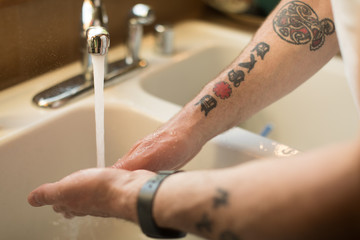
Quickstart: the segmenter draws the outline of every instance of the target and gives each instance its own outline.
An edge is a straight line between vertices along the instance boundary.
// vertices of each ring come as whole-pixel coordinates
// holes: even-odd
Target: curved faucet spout
[[[94,27],[89,27],[86,32],[87,46],[88,52],[89,54],[100,55],[106,55],[108,51],[110,44],[110,36],[108,32],[105,28],[98,26]]]

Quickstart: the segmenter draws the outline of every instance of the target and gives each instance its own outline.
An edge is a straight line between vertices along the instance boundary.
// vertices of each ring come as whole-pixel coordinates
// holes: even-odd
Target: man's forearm
[[[154,212],[156,222],[163,227],[179,229],[197,234],[207,238],[224,240],[231,239],[356,239],[360,236],[360,209],[358,205],[360,194],[360,156],[357,141],[346,144],[324,149],[311,153],[300,155],[287,159],[274,159],[262,160],[242,165],[235,168],[211,171],[191,172],[179,173],[168,178],[160,188],[155,199]]]
[[[194,112],[189,119],[196,122],[195,127],[201,129],[207,140],[248,118],[253,114],[290,92],[314,74],[338,52],[338,47],[330,2],[326,0],[319,1],[309,0],[305,1],[282,1],[257,32],[251,42],[234,62],[204,88],[197,97],[186,106],[184,113]]]
[[[290,92],[310,77],[332,58],[338,50],[335,28],[333,24],[330,0],[283,1],[270,15],[238,58],[216,78],[205,86],[203,90],[176,115],[153,134],[148,136],[141,140],[121,159],[113,166],[130,170],[141,169],[155,170],[180,168],[194,157],[208,140],[245,120],[258,111]],[[142,149],[147,149],[146,155]],[[141,158],[137,157],[141,153]]]

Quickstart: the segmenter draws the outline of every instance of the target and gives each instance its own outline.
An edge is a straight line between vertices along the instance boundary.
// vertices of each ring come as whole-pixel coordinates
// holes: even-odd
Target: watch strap
[[[180,238],[185,237],[186,233],[176,230],[165,228],[158,227],[156,223],[153,216],[153,205],[155,196],[159,187],[165,178],[180,171],[160,171],[157,175],[148,180],[142,187],[138,196],[137,209],[139,224],[143,233],[149,237],[154,238]]]

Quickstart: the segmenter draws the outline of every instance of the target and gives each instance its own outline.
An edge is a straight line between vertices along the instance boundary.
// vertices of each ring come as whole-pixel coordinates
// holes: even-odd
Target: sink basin
[[[142,83],[142,87],[151,94],[170,102],[183,106],[195,97],[205,85],[208,82],[217,76],[238,54],[243,46],[245,48],[246,40],[241,45],[241,41],[238,46],[220,46],[222,45],[209,46],[184,60],[170,66],[165,70],[157,72],[143,79]]]
[[[2,214],[7,217],[0,219],[1,239],[119,239],[119,235],[125,239],[144,239],[139,229],[135,225],[114,219],[104,219],[91,217],[79,218],[72,220],[66,220],[52,211],[49,207],[39,208],[33,208],[26,201],[27,194],[34,188],[43,183],[56,181],[77,170],[96,166],[94,118],[93,106],[87,104],[72,109],[59,117],[46,121],[22,134],[0,145],[1,162],[0,184],[0,204],[2,208]],[[106,104],[105,115],[105,129],[106,165],[110,166],[121,156],[139,139],[155,130],[162,123],[151,117],[131,109],[126,105],[111,102]],[[186,170],[222,167],[229,166],[258,157],[256,151],[239,146],[234,147],[230,144],[219,144],[214,140],[205,146],[201,152],[185,168]],[[234,138],[230,132],[225,134],[227,139]],[[240,137],[247,132],[234,134]],[[190,235],[186,239],[198,239]]]
[[[88,217],[66,220],[52,211],[51,207],[33,208],[27,203],[26,199],[29,192],[42,183],[56,181],[77,170],[96,166],[94,112],[94,100],[91,94],[75,99],[71,104],[55,110],[40,109],[31,104],[32,97],[42,89],[75,75],[81,71],[81,63],[75,63],[52,72],[43,75],[0,93],[0,204],[3,216],[0,221],[1,239],[54,239],[58,240],[87,239],[146,239],[135,225],[120,220]],[[154,39],[150,36],[144,40],[143,56],[150,62],[149,67],[120,78],[117,84],[105,89],[105,145],[106,165],[110,166],[119,158],[139,139],[150,133],[173,116],[189,100],[199,91],[202,86],[226,66],[245,45],[250,39],[252,35],[210,24],[196,21],[181,24],[175,28],[177,52],[172,56],[161,56],[153,54]],[[298,153],[294,149],[240,128],[233,128],[208,142],[201,151],[184,169],[189,170],[228,167],[254,159],[265,157],[285,157]],[[109,61],[122,57],[119,50],[124,50],[122,45],[109,52]],[[190,234],[186,239],[200,239]],[[203,59],[213,59],[210,62]]]

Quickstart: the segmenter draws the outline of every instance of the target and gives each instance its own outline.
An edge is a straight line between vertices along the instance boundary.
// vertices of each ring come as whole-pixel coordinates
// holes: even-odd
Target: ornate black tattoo
[[[248,73],[250,73],[250,72],[254,67],[257,61],[256,62],[255,57],[252,53],[250,56],[250,59],[251,57],[250,62],[240,63],[239,66],[242,67],[246,68],[248,69]]]
[[[213,228],[213,223],[209,218],[207,214],[205,214],[207,213],[203,214],[202,218],[196,225],[196,229],[200,232],[207,231],[205,232],[211,233]]]
[[[198,103],[194,104],[197,105],[201,104],[201,111],[203,111],[205,112],[205,116],[207,116],[209,112],[217,106],[217,102],[215,98],[210,95],[205,95]]]
[[[270,46],[267,43],[263,42],[260,43],[255,46],[255,47],[251,52],[257,51],[255,52],[257,52],[257,56],[260,56],[263,61],[265,56],[270,50]]]
[[[228,73],[228,75],[229,81],[233,83],[234,85],[234,87],[239,87],[241,83],[241,82],[245,80],[245,73],[241,70],[236,70],[238,71],[232,70]]]
[[[228,196],[229,196],[228,192],[220,188],[218,188],[217,191],[217,195],[214,197],[213,202],[213,206],[215,209],[221,206],[227,206],[228,204]]]
[[[300,1],[291,1],[283,6],[274,18],[273,23],[274,31],[284,40],[292,44],[301,45],[310,43],[310,50],[314,51],[320,48],[324,44],[325,40],[325,35],[332,35],[335,31],[335,26],[332,20],[327,18],[320,20],[315,11],[307,4]]]
[[[221,233],[219,237],[220,240],[241,240],[237,235],[230,231],[225,231]]]

